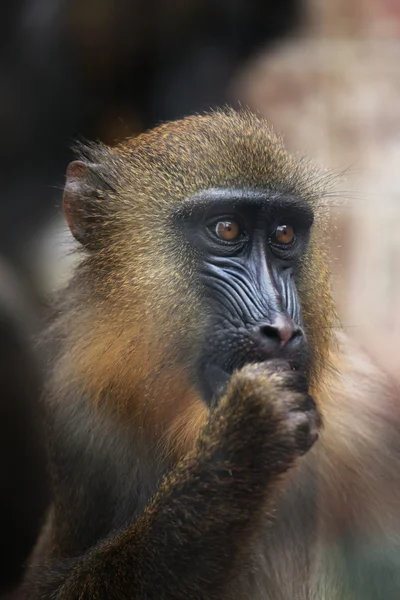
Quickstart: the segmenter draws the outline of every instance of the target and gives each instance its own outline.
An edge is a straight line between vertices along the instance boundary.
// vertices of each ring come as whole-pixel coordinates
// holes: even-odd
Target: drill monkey
[[[49,444],[54,502],[25,582],[29,598],[66,600],[175,598],[299,599],[343,597],[342,584],[324,550],[336,534],[337,515],[343,516],[345,531],[358,528],[353,519],[368,519],[377,498],[388,509],[395,507],[394,456],[379,448],[387,433],[381,413],[392,396],[381,374],[362,359],[353,360],[349,344],[338,335],[324,251],[327,223],[323,181],[307,164],[291,157],[264,121],[247,112],[226,110],[167,124],[112,149],[98,144],[81,148],[81,160],[69,165],[63,207],[70,229],[83,248],[83,257],[67,289],[59,297],[57,316],[49,332],[55,350],[47,400]],[[354,514],[350,499],[360,501]],[[389,442],[394,449],[395,427]]]

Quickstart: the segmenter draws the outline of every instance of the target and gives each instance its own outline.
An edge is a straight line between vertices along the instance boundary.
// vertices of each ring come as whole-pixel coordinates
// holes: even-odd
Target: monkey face
[[[308,244],[310,228],[313,222],[313,212],[309,205],[296,198],[261,191],[214,189],[194,196],[178,215],[189,244],[195,249],[198,276],[208,308],[209,320],[197,368],[197,382],[206,401],[210,403],[220,397],[233,372],[249,363],[261,362],[279,358],[288,361],[294,369],[308,371],[308,346],[295,282],[301,269],[301,261]]]
[[[163,402],[157,406],[159,422],[174,419],[189,402],[198,404],[200,413],[217,397],[234,371],[249,363],[281,359],[307,374],[314,396],[329,358],[335,317],[329,282],[325,245],[328,221],[324,197],[331,183],[306,162],[292,158],[265,122],[247,112],[239,113],[228,110],[169,123],[111,149],[99,144],[81,147],[80,161],[69,166],[64,196],[64,212],[71,231],[86,251],[72,283],[80,299],[74,318],[74,377],[87,381],[87,371],[97,374],[90,381],[89,396],[100,398],[116,388],[119,406],[133,407],[137,415],[156,413],[154,398],[162,396]],[[84,332],[78,324],[91,323]],[[81,309],[87,309],[91,317],[84,317]]]

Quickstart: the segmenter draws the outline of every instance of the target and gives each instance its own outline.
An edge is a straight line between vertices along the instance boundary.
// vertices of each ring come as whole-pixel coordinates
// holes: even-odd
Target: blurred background
[[[21,567],[33,543],[47,500],[38,399],[42,388],[41,357],[33,340],[41,329],[49,295],[68,278],[74,258],[69,252],[70,239],[60,215],[61,193],[67,163],[73,158],[71,148],[75,140],[83,137],[113,144],[128,135],[136,135],[157,123],[226,103],[248,106],[269,119],[291,150],[310,156],[317,163],[342,175],[333,203],[331,260],[334,273],[334,289],[344,327],[397,379],[400,374],[400,0],[2,0],[0,11],[0,488],[0,591],[11,590],[20,577]]]

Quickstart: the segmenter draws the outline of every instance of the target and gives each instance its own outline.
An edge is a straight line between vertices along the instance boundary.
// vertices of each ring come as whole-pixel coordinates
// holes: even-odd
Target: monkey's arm
[[[258,521],[275,494],[280,476],[291,467],[297,457],[308,449],[317,437],[318,416],[312,399],[306,394],[297,374],[290,372],[272,372],[264,365],[252,365],[234,375],[227,392],[199,438],[195,451],[183,460],[166,479],[140,518],[115,537],[103,542],[83,556],[67,564],[50,565],[47,571],[33,573],[33,579],[42,579],[32,597],[32,579],[29,585],[29,598],[56,598],[60,600],[88,599],[155,598],[218,598],[234,575],[238,561],[245,554],[251,534],[257,527]]]

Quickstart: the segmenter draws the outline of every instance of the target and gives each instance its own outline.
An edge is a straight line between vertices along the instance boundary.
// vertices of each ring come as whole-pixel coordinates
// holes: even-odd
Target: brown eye
[[[275,232],[275,236],[276,240],[278,243],[287,245],[293,242],[295,235],[295,233],[293,227],[289,225],[279,225],[276,230]]]
[[[230,220],[222,221],[217,223],[215,231],[217,236],[221,239],[227,241],[233,241],[237,239],[240,234],[240,228],[238,223]]]

